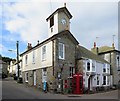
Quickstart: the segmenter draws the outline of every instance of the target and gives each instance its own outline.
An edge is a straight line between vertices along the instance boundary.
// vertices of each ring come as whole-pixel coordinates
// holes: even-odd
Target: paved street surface
[[[7,78],[2,81],[1,80],[0,83],[2,82],[2,86],[1,85],[0,87],[2,87],[2,95],[2,99],[118,99],[118,90],[116,90],[108,92],[101,93],[91,94],[86,94],[77,96],[75,95],[66,95],[58,94],[46,93],[42,92],[36,88],[32,87],[25,86],[24,84],[20,84],[15,81],[11,78]]]

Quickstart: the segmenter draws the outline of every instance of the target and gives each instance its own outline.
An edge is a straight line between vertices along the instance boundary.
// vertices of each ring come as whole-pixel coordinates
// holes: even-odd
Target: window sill
[[[34,64],[35,64],[35,62],[31,63]]]
[[[64,60],[66,59],[64,58],[60,58],[59,56],[59,59]]]
[[[46,61],[46,59],[42,59],[42,62]]]

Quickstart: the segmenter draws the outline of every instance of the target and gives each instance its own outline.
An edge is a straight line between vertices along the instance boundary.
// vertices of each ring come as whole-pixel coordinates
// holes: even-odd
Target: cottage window
[[[35,63],[35,51],[33,51],[33,63]]]
[[[106,68],[103,68],[103,73],[106,73]]]
[[[28,82],[28,72],[26,72],[25,77],[25,82]]]
[[[63,43],[59,43],[59,59],[64,59],[66,57],[64,56],[65,54],[64,48],[65,48]]]
[[[93,62],[92,65],[92,71],[95,71],[95,62]]]
[[[42,70],[42,82],[47,82],[47,70],[48,69],[44,68]]]
[[[28,61],[28,55],[26,55],[25,58],[25,62],[27,65]]]
[[[45,68],[43,68],[43,76],[47,76],[47,69]]]
[[[90,71],[90,62],[87,62],[87,71]]]
[[[106,76],[103,76],[103,85],[106,85]]]
[[[54,24],[54,17],[53,15],[50,19],[50,26],[51,28]]]
[[[100,81],[99,76],[99,75],[97,75],[97,85],[99,85],[99,79]]]
[[[106,73],[106,64],[103,64],[103,73]]]
[[[107,73],[110,73],[110,70],[108,66],[107,71]]]
[[[46,58],[46,46],[43,46],[42,49],[42,60],[45,60]]]
[[[109,85],[110,81],[109,77],[107,77],[107,85]]]
[[[72,77],[74,73],[74,67],[70,67],[70,75],[68,76]]]
[[[116,60],[117,62],[117,66],[119,72],[120,70],[120,56],[118,54]]]

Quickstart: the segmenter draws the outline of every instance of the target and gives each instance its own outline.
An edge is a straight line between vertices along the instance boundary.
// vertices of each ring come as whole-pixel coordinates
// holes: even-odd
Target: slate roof
[[[64,11],[70,20],[72,17],[72,16],[66,7],[62,7],[60,8],[59,8],[50,15],[46,20],[47,22],[48,20],[48,19],[52,17],[55,13],[62,11]]]
[[[89,50],[84,47],[79,45],[78,48],[78,56],[77,54],[78,58],[77,56],[78,59],[82,58],[86,58],[94,60],[101,62],[108,63],[109,65],[109,62],[108,62],[97,55],[93,53]]]
[[[44,44],[45,44],[45,43],[53,40],[64,35],[67,35],[69,39],[70,38],[72,41],[72,42],[76,44],[77,46],[79,43],[69,30],[66,30],[62,31],[56,34],[49,38],[38,44],[30,49],[26,51],[19,55],[21,56],[30,51],[33,51],[31,50]]]
[[[103,47],[98,47],[98,54],[106,53],[112,52],[115,51],[120,52],[120,51],[117,50],[113,47],[105,46],[101,46]],[[96,52],[96,48],[92,48],[91,51],[96,54],[97,54]]]

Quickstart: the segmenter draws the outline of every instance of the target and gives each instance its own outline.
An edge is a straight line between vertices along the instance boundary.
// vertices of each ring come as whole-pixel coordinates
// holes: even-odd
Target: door
[[[73,93],[76,94],[82,94],[83,92],[83,76],[80,74],[77,74],[73,75]]]
[[[34,71],[34,87],[36,84],[36,71]]]
[[[90,91],[90,76],[88,79],[88,94]]]

